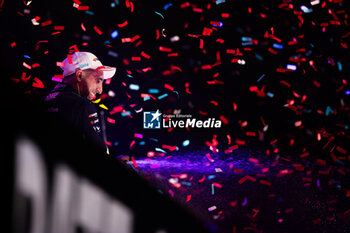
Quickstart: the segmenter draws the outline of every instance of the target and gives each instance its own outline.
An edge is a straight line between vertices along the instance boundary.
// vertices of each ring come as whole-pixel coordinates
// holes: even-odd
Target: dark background
[[[288,161],[293,170],[296,164],[302,164],[306,169],[296,175],[287,176],[287,181],[278,178],[279,171],[273,174],[273,190],[285,198],[286,202],[276,200],[289,208],[296,203],[289,200],[300,201],[300,213],[306,213],[304,221],[313,227],[303,229],[297,224],[299,216],[294,216],[293,221],[287,222],[284,231],[312,229],[348,229],[349,155],[349,81],[349,37],[349,2],[340,0],[324,1],[312,6],[310,1],[273,1],[268,0],[226,1],[218,4],[214,1],[111,1],[82,1],[82,6],[89,6],[89,11],[80,11],[73,7],[73,1],[12,1],[3,0],[0,4],[2,85],[1,98],[3,115],[16,114],[16,121],[24,120],[30,109],[23,108],[28,102],[40,109],[44,97],[57,83],[50,78],[63,73],[55,62],[61,62],[66,56],[74,51],[74,45],[81,51],[90,51],[99,57],[103,64],[117,67],[117,73],[109,84],[105,84],[101,102],[107,106],[106,116],[115,120],[115,124],[107,123],[109,140],[115,156],[128,155],[138,158],[147,158],[147,152],[160,148],[171,154],[163,145],[177,146],[180,152],[193,149],[193,155],[197,155],[196,148],[200,148],[202,154],[211,152],[207,142],[216,137],[221,152],[235,144],[241,149],[251,151],[237,155],[237,159],[245,161],[256,152],[261,158],[273,161]],[[142,129],[142,112],[136,113],[141,109],[154,111],[159,109],[168,114],[177,109],[197,117],[225,117],[229,122],[220,129],[175,129],[171,132]],[[261,196],[270,200],[271,190],[259,197],[259,187],[243,186],[239,201],[250,192],[254,194],[259,205],[266,204],[267,214],[261,214],[260,222],[265,230],[280,232],[279,225],[269,225],[275,210]],[[294,197],[290,191],[300,192],[301,197],[309,196],[307,191],[293,187],[307,187],[302,180],[301,186],[289,184],[301,180],[311,174],[315,180],[321,176],[322,187],[327,186],[320,194],[315,184],[310,192],[311,201],[306,208],[319,211],[317,218],[305,211],[303,198]],[[140,94],[149,92],[151,87],[160,90],[150,100],[144,101]],[[202,195],[196,199],[193,194],[193,209],[205,209]],[[320,167],[320,160],[327,164],[321,168],[332,172],[322,177],[314,167]],[[118,105],[130,113],[131,117],[111,112]],[[240,220],[247,214],[243,206],[241,212],[227,210]],[[229,208],[230,197],[223,192],[221,196],[225,207]],[[286,68],[288,64],[297,65],[296,71],[277,72]],[[44,88],[32,87],[35,78],[42,81]],[[328,224],[326,228],[313,222],[320,217]],[[327,211],[336,217],[336,223],[325,219]],[[232,156],[212,153],[216,161]],[[237,186],[224,186],[233,193],[240,187],[235,180]],[[328,201],[338,199],[337,208],[332,209]],[[3,125],[10,130],[17,127],[4,120]],[[123,38],[132,38],[139,36],[134,42],[122,43]],[[139,84],[140,90],[130,90],[129,84]],[[31,19],[40,16],[39,25],[34,26]],[[300,9],[302,5],[313,10],[307,14]],[[211,21],[222,22],[222,27],[213,27]],[[185,148],[181,145],[184,140],[190,140],[190,145]],[[171,49],[171,53],[160,51],[159,46]],[[239,58],[245,61],[244,65],[231,61]],[[225,184],[231,184],[231,177],[224,176]],[[23,62],[37,67],[30,69],[23,66]],[[119,34],[115,39],[110,36],[115,29]],[[100,36],[94,29],[95,25],[103,32]],[[213,30],[209,36],[204,33],[205,28]],[[228,53],[228,50],[240,50],[237,54]],[[54,26],[64,26],[64,30],[56,30]],[[143,134],[143,139],[135,137],[135,133]],[[52,21],[51,25],[41,26],[48,20]],[[165,88],[165,84],[172,86],[174,91]],[[125,27],[118,26],[125,21],[129,22]],[[170,41],[175,36],[179,36],[179,41]],[[133,61],[133,57],[140,57],[142,61]],[[162,94],[169,94],[166,98],[158,99]],[[215,79],[219,84],[207,84]],[[276,44],[283,45],[282,49],[275,48]],[[21,80],[23,72],[28,81]],[[141,56],[143,51],[150,59]],[[112,90],[116,96],[107,95]],[[166,176],[164,183],[170,186]],[[209,201],[213,197],[208,190]],[[178,56],[167,56],[178,52]],[[186,92],[187,84],[191,94]],[[248,124],[242,128],[242,121]],[[82,30],[82,23],[87,31]],[[264,133],[265,123],[268,127]],[[227,135],[232,139],[230,144]],[[231,224],[227,229],[232,230]]]
[[[55,84],[50,78],[62,72],[56,65],[56,61],[62,61],[68,53],[74,52],[71,46],[76,45],[79,50],[94,52],[104,64],[117,67],[118,71],[110,84],[105,86],[105,93],[112,89],[116,97],[104,95],[102,101],[110,110],[119,105],[130,112],[133,118],[121,117],[119,113],[108,116],[116,120],[116,124],[107,123],[109,140],[118,153],[130,153],[129,146],[136,132],[145,134],[145,138],[152,137],[153,133],[142,129],[141,113],[134,112],[141,108],[149,110],[159,109],[169,113],[176,108],[199,117],[199,111],[208,113],[208,117],[219,118],[222,114],[230,122],[220,130],[200,130],[199,134],[210,138],[217,133],[224,141],[228,133],[233,137],[242,137],[248,142],[256,143],[263,128],[262,118],[270,126],[260,141],[264,146],[277,139],[275,146],[287,152],[300,153],[307,150],[323,153],[322,146],[329,140],[329,134],[335,137],[341,147],[347,147],[344,142],[348,134],[348,97],[345,93],[348,89],[349,64],[348,41],[348,6],[346,2],[326,2],[311,6],[310,2],[296,1],[288,3],[281,1],[251,1],[228,1],[218,4],[213,1],[192,1],[182,8],[186,2],[132,1],[133,11],[124,1],[85,1],[80,5],[89,6],[89,12],[80,11],[73,7],[73,1],[33,1],[26,7],[26,1],[4,1],[2,8],[2,52],[4,71],[17,85],[19,91],[25,92],[28,98],[39,105],[45,95]],[[206,138],[199,138],[194,129],[192,133],[176,129],[172,132],[152,132],[167,144],[177,145],[187,138],[197,143],[204,143]],[[144,101],[140,93],[147,93],[149,88],[159,89],[159,94],[154,94],[155,98],[167,92],[168,98]],[[281,73],[276,71],[277,67],[286,69],[287,64],[297,65],[297,71]],[[160,52],[159,46],[169,48],[179,56],[167,57],[168,52]],[[45,88],[31,87],[35,76],[42,81]],[[293,111],[283,106],[292,100],[299,111]],[[23,61],[31,65],[37,63],[41,66],[30,70],[22,66]],[[122,38],[131,38],[137,35],[141,37],[131,43],[122,43]],[[218,55],[222,63],[209,69],[201,69],[205,65],[214,65]],[[300,5],[312,8],[313,12],[303,14]],[[254,85],[263,93],[261,97],[249,89]],[[252,37],[252,45],[244,45],[243,37]],[[210,36],[202,35],[204,28],[214,29]],[[227,54],[228,49],[239,49],[240,55]],[[234,58],[244,59],[245,65],[230,62]],[[154,146],[147,143],[141,148],[141,154]],[[128,89],[131,83],[141,86],[138,91]],[[30,20],[40,16],[39,25],[34,26]],[[223,27],[213,27],[211,21],[223,22]],[[30,78],[25,82],[19,80],[23,72]],[[326,116],[327,105],[336,113]],[[119,35],[114,39],[109,35],[115,29]],[[304,59],[301,63],[288,61],[292,58]],[[51,20],[52,24],[43,27],[40,23]],[[302,120],[302,127],[295,127],[294,122]],[[247,127],[241,128],[239,122],[248,121]],[[172,36],[178,36],[180,41],[170,42]],[[274,43],[283,45],[283,49],[273,48]],[[102,31],[102,35],[95,33],[94,25]],[[255,132],[256,136],[245,137],[247,132]],[[223,84],[208,85],[215,79]],[[191,94],[186,93],[185,83],[188,83]],[[166,83],[173,87],[174,91],[164,88]],[[54,26],[64,26],[64,30],[55,30]],[[295,37],[297,44],[287,45]],[[132,61],[132,57],[141,57],[141,61]],[[148,54],[150,59],[143,58],[141,52]],[[125,21],[129,24],[124,27],[117,26]],[[317,132],[322,134],[321,140],[317,141]],[[233,111],[233,103],[237,104],[237,111]],[[223,18],[222,13],[230,14],[228,18]],[[281,41],[265,36],[273,35]],[[151,67],[151,71],[141,71],[147,67]],[[166,34],[157,38],[157,32]],[[291,148],[290,139],[296,140]],[[281,81],[289,83],[290,87],[285,86]],[[192,9],[202,9],[199,14]],[[203,39],[203,49],[198,47]],[[273,93],[273,97],[266,96],[268,92]],[[217,101],[217,107],[209,101]],[[82,31],[82,22],[87,30]],[[108,55],[112,51],[117,57]],[[315,70],[309,65],[314,62]],[[271,53],[268,49],[273,49],[276,54]],[[170,69],[172,74],[164,75]],[[336,21],[341,25],[330,24]],[[216,41],[222,38],[223,44]],[[301,102],[303,95],[307,99]],[[180,67],[181,72],[173,67]],[[340,62],[342,70],[337,67]],[[165,9],[167,3],[172,4]]]

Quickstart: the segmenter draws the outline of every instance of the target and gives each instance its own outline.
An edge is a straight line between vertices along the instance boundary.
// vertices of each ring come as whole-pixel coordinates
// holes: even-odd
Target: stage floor
[[[292,160],[282,156],[268,156],[264,153],[248,148],[241,147],[229,153],[220,152],[215,154],[211,152],[209,157],[207,148],[189,149],[167,153],[163,156],[158,156],[136,160],[137,168],[140,174],[152,183],[160,192],[170,196],[204,220],[213,232],[279,232],[350,232],[349,218],[350,214],[350,191],[344,187],[349,187],[349,179],[345,177],[343,171],[335,165],[329,166],[320,160],[313,161],[312,156]]]

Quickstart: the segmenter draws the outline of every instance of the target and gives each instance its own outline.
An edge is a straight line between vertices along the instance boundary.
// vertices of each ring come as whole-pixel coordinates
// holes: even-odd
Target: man
[[[116,68],[103,66],[102,64],[94,54],[87,52],[75,52],[74,54],[70,55],[63,61],[64,65],[63,72],[64,79],[62,84],[58,84],[45,99],[46,110],[51,113],[59,119],[61,119],[79,135],[81,135],[83,140],[89,142],[91,141],[101,148],[105,149],[107,154],[109,153],[108,148],[105,143],[106,138],[100,123],[104,124],[104,119],[99,119],[99,115],[96,109],[95,104],[91,102],[96,96],[96,94],[101,94],[103,90],[103,80],[113,77],[116,71]]]

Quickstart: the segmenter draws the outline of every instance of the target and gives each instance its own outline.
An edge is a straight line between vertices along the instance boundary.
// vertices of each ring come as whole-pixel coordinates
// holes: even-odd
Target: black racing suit
[[[95,104],[86,98],[80,96],[74,88],[69,84],[63,83],[61,84],[57,84],[50,94],[46,96],[44,105],[47,111],[53,115],[55,119],[61,120],[76,133],[82,137],[83,141],[95,143],[99,148],[107,152],[108,150],[103,138],[103,134],[100,123],[100,121],[105,119],[99,119],[99,115],[96,109]]]

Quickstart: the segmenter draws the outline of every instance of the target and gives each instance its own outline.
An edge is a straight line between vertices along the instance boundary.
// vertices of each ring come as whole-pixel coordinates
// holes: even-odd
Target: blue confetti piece
[[[160,13],[156,11],[154,12],[159,15],[164,19],[164,16]]]
[[[266,93],[268,97],[273,98],[274,96],[274,94],[270,92],[268,92]]]
[[[344,162],[338,159],[337,158],[336,162],[342,165],[345,165]]]
[[[153,141],[158,142],[158,139],[154,138],[148,138]]]
[[[308,56],[310,56],[312,53],[312,51],[310,50],[308,50],[305,55]]]
[[[26,55],[22,55],[26,58],[31,59],[30,56]]]
[[[242,46],[253,45],[253,42],[249,41],[247,42],[242,42]]]
[[[242,42],[248,42],[249,40],[249,42],[253,39],[250,37],[243,37],[241,38]]]
[[[130,111],[127,110],[124,114],[124,112],[121,112],[121,116],[124,117],[131,115],[132,115]]]
[[[337,70],[342,71],[342,65],[340,61],[337,62],[338,68],[339,69]]]
[[[150,99],[152,97],[149,96],[147,96],[143,98],[143,101],[146,101]]]
[[[225,0],[217,0],[216,3],[216,5],[218,5],[222,3],[225,3],[227,1]]]
[[[261,61],[264,60],[262,56],[256,53],[255,56],[257,59]]]
[[[117,141],[116,142],[115,141],[113,145],[115,146],[118,146],[119,144],[119,142]]]
[[[184,181],[180,183],[183,185],[190,186],[192,185],[192,183]]]
[[[165,5],[163,9],[166,10],[170,7],[174,5],[171,3],[169,3]]]
[[[346,91],[345,92],[346,95],[350,95],[350,90],[348,90]]]
[[[279,49],[283,49],[283,45],[275,43],[273,44],[273,48]]]
[[[149,89],[148,92],[150,94],[158,94],[159,93],[159,89]]]
[[[90,15],[94,15],[94,12],[88,10],[86,11],[85,12],[85,13]]]
[[[314,11],[312,9],[307,7],[303,5],[299,7],[301,8],[300,9],[305,13],[310,13]]]
[[[133,78],[133,76],[129,74],[126,75],[130,78]]]
[[[119,56],[118,53],[117,53],[113,51],[109,50],[108,53],[108,55],[112,56],[116,58]]]
[[[331,63],[328,59],[328,64],[332,64]],[[334,61],[335,60],[330,58],[333,63]]]
[[[223,23],[219,21],[218,20],[219,25],[214,24],[210,24],[214,27],[222,27],[223,25]]]
[[[164,153],[168,153],[167,152],[160,148],[155,148],[156,151]]]
[[[325,113],[326,117],[327,116],[330,114],[334,114],[334,112],[330,106],[327,106]]]
[[[166,93],[160,96],[158,96],[158,99],[162,99],[168,96],[168,94]]]
[[[140,88],[138,84],[130,84],[129,87],[129,89],[133,90],[138,91]]]
[[[182,142],[183,147],[185,147],[189,145],[190,144],[190,140],[186,140]]]
[[[214,186],[215,185],[211,184],[211,189],[212,193],[210,194],[214,195],[215,194],[214,190]]]
[[[297,66],[296,65],[288,64],[287,65],[287,69],[295,71],[297,68]]]
[[[142,146],[146,144],[146,142],[144,141],[140,141],[139,144],[140,145]]]
[[[117,30],[116,30],[114,30],[111,34],[111,36],[114,40],[119,34]]]
[[[206,178],[209,180],[213,179],[217,176],[213,175],[210,175]]]
[[[256,81],[259,82],[267,75],[264,74]]]

